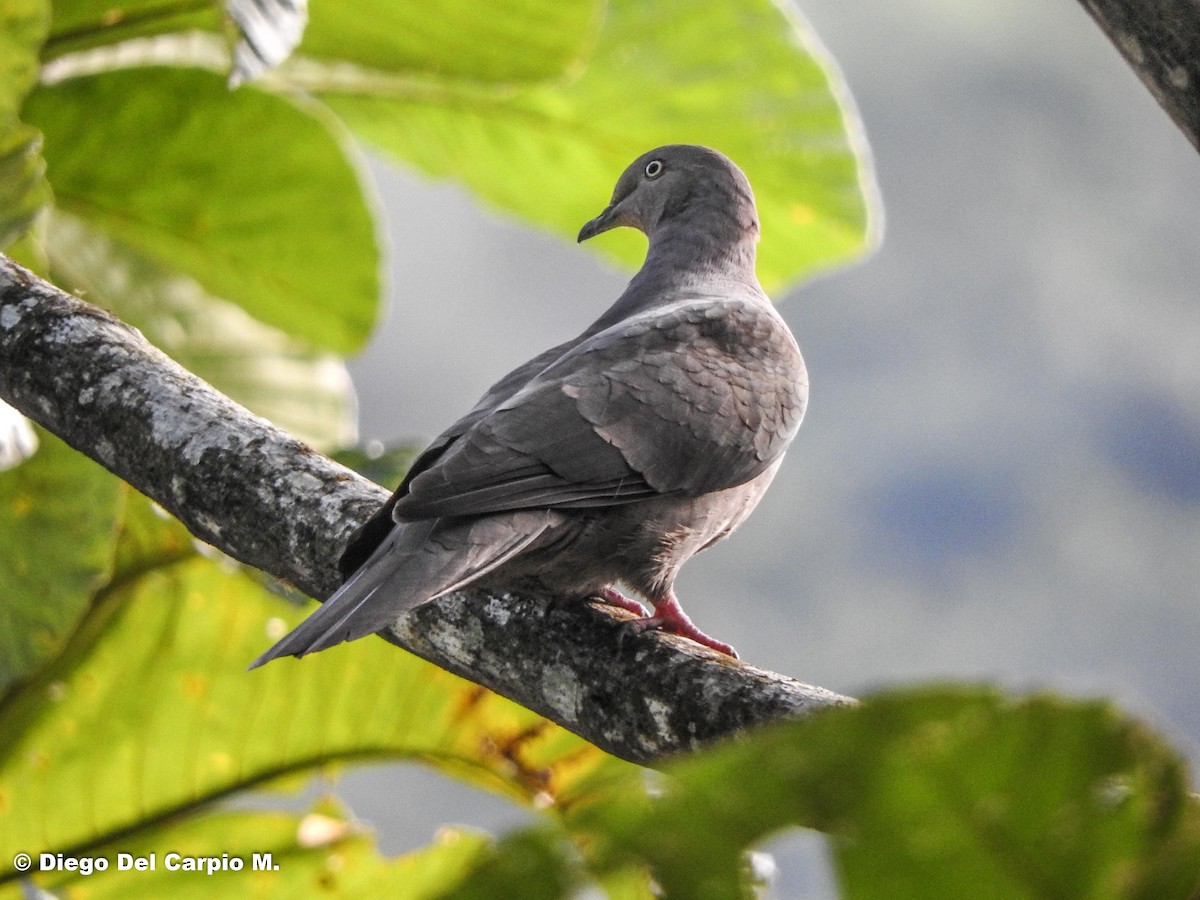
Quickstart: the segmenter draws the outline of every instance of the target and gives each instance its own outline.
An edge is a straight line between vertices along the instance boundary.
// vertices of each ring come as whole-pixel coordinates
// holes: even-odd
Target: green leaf
[[[185,367],[243,405],[322,451],[354,442],[356,433],[356,404],[352,383],[341,356],[312,347],[252,318],[239,307],[205,292],[194,280],[168,271],[125,245],[116,242],[68,214],[56,212],[50,217],[43,247],[50,260],[53,279],[60,286],[114,312]]]
[[[320,347],[346,354],[362,345],[376,317],[379,300],[379,253],[367,189],[336,124],[317,104],[290,101],[248,87],[231,93],[217,75],[199,70],[153,67],[78,78],[35,90],[26,107],[27,118],[44,131],[49,177],[59,208],[166,269],[189,276],[211,293],[237,303],[255,318]]]
[[[847,898],[923,892],[928,896],[952,897],[968,883],[975,898],[1145,897],[1150,898],[1190,897],[1200,883],[1200,815],[1190,802],[1185,765],[1160,737],[1102,702],[1078,703],[1051,697],[1036,697],[1015,703],[994,695],[944,692],[906,698],[884,697],[868,709],[856,738],[895,730],[871,755],[871,774],[880,780],[852,796],[834,849]]]
[[[759,197],[764,236],[758,270],[765,287],[775,290],[799,278],[859,256],[869,248],[874,235],[868,224],[876,200],[855,114],[838,99],[846,93],[837,74],[818,52],[805,26],[769,0],[683,0],[673,3],[612,0],[593,55],[577,81],[505,94],[442,85],[436,90],[399,87],[371,95],[341,94],[332,88],[321,95],[363,139],[434,176],[462,178],[482,198],[569,237],[606,204],[619,173],[639,154],[660,144],[683,142],[707,144],[727,153],[745,169]],[[594,242],[628,264],[639,264],[645,247],[640,237],[621,230]]]
[[[53,0],[53,23],[46,46],[46,58],[54,58],[68,53],[116,43],[133,38],[197,29],[219,31],[222,27],[222,3],[217,0],[97,0]]]
[[[391,447],[376,446],[365,449],[353,448],[340,450],[332,455],[333,459],[378,484],[386,486],[397,486],[423,447],[410,445],[399,445]]]
[[[560,78],[583,57],[593,41],[604,8],[601,0],[561,3],[550,0],[494,0],[483,7],[450,0],[397,3],[387,0],[358,0],[354,3],[310,3],[309,22],[299,52],[313,60],[351,64],[378,73],[503,84]],[[155,0],[55,0],[53,28],[47,46],[48,58],[140,37],[196,30],[226,34],[222,3],[214,0],[168,3]]]
[[[144,500],[131,497],[112,580],[62,655],[0,710],[0,882],[11,876],[14,852],[83,851],[171,817],[196,813],[218,798],[328,764],[378,758],[416,758],[517,800],[568,809],[614,772],[631,768],[524,709],[374,638],[360,641],[292,663],[246,672],[245,665],[307,612],[284,603],[235,568],[195,555],[177,523],[158,519]]]
[[[934,690],[880,695],[857,708],[834,709],[804,721],[764,730],[747,740],[676,764],[659,800],[618,798],[584,811],[582,818],[598,837],[596,856],[601,868],[649,862],[669,896],[728,897],[742,890],[739,855],[751,845],[788,826],[803,825],[831,831],[844,894],[847,898],[960,898],[966,885],[976,898],[1189,897],[1200,879],[1200,811],[1190,799],[1184,764],[1159,737],[1102,703],[1078,703],[1045,696],[1012,702],[990,691]]]
[[[39,68],[38,53],[46,36],[50,20],[50,4],[44,0],[7,0],[0,7],[0,125],[14,121],[24,98],[36,82]]]
[[[560,833],[548,826],[516,831],[476,857],[469,873],[440,896],[457,900],[489,900],[500,897],[520,897],[524,900],[556,900],[573,896],[573,890],[579,885],[581,876],[576,855]]]
[[[50,191],[44,177],[45,166],[40,153],[42,141],[41,134],[34,128],[17,123],[7,127],[0,125],[0,249],[21,236],[26,231],[38,212],[50,200]]]
[[[0,249],[22,235],[40,208],[49,200],[49,191],[44,179],[44,164],[40,155],[42,137],[35,129],[21,123],[18,113],[26,95],[37,81],[38,55],[49,25],[49,4],[43,0],[11,0],[0,5]]]
[[[119,481],[47,432],[39,432],[40,451],[15,469],[0,473],[0,591],[0,695],[57,651],[84,613],[92,592],[107,575],[112,559],[120,501]]]
[[[444,829],[430,846],[389,861],[379,853],[371,836],[343,810],[328,802],[304,815],[250,812],[213,812],[167,824],[152,833],[98,848],[89,855],[104,857],[110,865],[104,873],[85,876],[69,873],[34,876],[34,883],[58,896],[73,896],[72,891],[85,892],[89,898],[213,898],[310,897],[385,897],[409,900],[434,897],[448,884],[452,884],[488,845],[486,836],[458,829]],[[211,875],[203,867],[199,874],[179,869],[183,858],[214,859]],[[127,855],[128,870],[118,871],[122,853]],[[143,871],[132,867],[133,860],[143,860]]]
[[[600,890],[611,900],[642,900],[662,895],[654,889],[646,871],[640,866],[599,873],[588,871],[584,858],[563,828],[550,824],[540,824],[517,830],[479,852],[461,870],[455,884],[439,896],[456,900],[488,900],[495,897],[543,898],[547,900],[597,895]],[[644,795],[638,778],[630,776],[619,784],[610,785],[599,802],[625,792]],[[589,838],[585,837],[581,844],[586,850]]]
[[[298,53],[328,61],[347,61],[381,73],[422,74],[444,80],[471,80],[495,84],[559,78],[568,67],[577,64],[594,38],[604,4],[596,0],[564,3],[557,0],[500,0],[484,4],[463,3],[458,0],[425,0],[419,3],[397,3],[392,0],[362,0],[353,4],[330,2],[311,4],[310,21]]]

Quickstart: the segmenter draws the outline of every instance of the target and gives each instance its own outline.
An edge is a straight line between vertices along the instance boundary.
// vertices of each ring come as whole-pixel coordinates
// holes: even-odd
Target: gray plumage
[[[804,366],[793,336],[758,284],[754,269],[758,220],[750,185],[733,162],[709,148],[671,144],[638,157],[620,177],[608,208],[581,229],[580,241],[620,225],[638,228],[650,239],[645,263],[615,304],[579,336],[541,354],[498,381],[470,412],[444,432],[420,455],[390,501],[360,532],[342,559],[347,580],[327,602],[252,664],[257,666],[282,655],[303,655],[382,630],[411,608],[469,585],[508,585],[532,578],[566,598],[598,597],[638,610],[613,588],[620,581],[655,606],[655,615],[632,622],[635,629],[665,628],[731,654],[732,648],[703,634],[682,614],[672,588],[678,570],[691,555],[726,536],[750,513],[768,486],[802,419],[808,393]]]

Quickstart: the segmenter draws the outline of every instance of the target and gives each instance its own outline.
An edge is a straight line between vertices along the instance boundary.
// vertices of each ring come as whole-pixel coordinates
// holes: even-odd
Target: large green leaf
[[[884,694],[856,708],[831,710],[808,720],[765,730],[744,742],[678,763],[657,800],[620,797],[584,810],[580,817],[593,831],[599,867],[649,862],[668,895],[695,898],[736,896],[743,887],[739,857],[746,848],[787,826],[807,825],[831,832],[844,895],[849,898],[923,897],[1028,898],[1106,897],[1188,898],[1200,884],[1200,808],[1189,795],[1185,766],[1160,738],[1102,703],[1075,703],[1045,696],[1014,702],[989,691],[947,690]]]
[[[46,0],[8,0],[0,6],[0,125],[15,120],[23,99],[36,83],[38,71],[38,54],[49,27],[50,5]]]
[[[222,0],[105,0],[53,0],[53,22],[45,50],[45,57],[52,58],[71,52],[114,43],[132,38],[196,29],[219,30],[222,26]]]
[[[57,651],[83,614],[93,591],[106,575],[111,564],[120,500],[118,480],[50,434],[41,432],[39,452],[14,469],[0,473],[0,573],[0,695]]]
[[[629,767],[530,712],[378,640],[368,639],[292,663],[246,673],[245,665],[305,614],[268,593],[252,577],[191,552],[191,540],[179,524],[155,517],[141,498],[131,498],[112,580],[64,653],[0,711],[0,881],[10,877],[14,852],[77,851],[109,843],[119,834],[200,810],[215,799],[326,763],[373,758],[422,758],[471,782],[500,791],[515,799],[565,809],[613,773]]]
[[[665,896],[703,900],[753,896],[745,851],[787,827],[810,826],[830,833],[843,897],[858,900],[991,898],[1045,900],[1079,897],[1191,900],[1200,888],[1200,803],[1190,794],[1184,765],[1159,737],[1105,705],[1039,697],[1013,702],[989,690],[906,690],[879,696],[858,707],[828,710],[809,719],[770,727],[725,746],[676,762],[655,792],[641,791],[632,773],[566,821],[582,857],[561,828],[547,823],[518,831],[478,857],[449,897],[510,896],[534,876],[525,870],[536,863],[541,898],[576,897],[579,885],[598,878],[610,896],[646,896],[638,887],[648,867]]]
[[[42,142],[41,134],[35,128],[13,122],[9,127],[0,126],[0,249],[24,234],[38,212],[50,198],[50,192],[44,177],[45,166],[40,153]]]
[[[49,192],[43,176],[44,166],[40,155],[41,137],[35,129],[21,123],[19,116],[20,105],[37,80],[38,55],[49,25],[49,4],[44,0],[11,0],[0,5],[0,249],[19,237],[49,198]]]
[[[365,140],[435,176],[461,178],[479,195],[536,223],[570,236],[605,205],[619,173],[638,154],[659,144],[681,142],[703,143],[724,151],[744,167],[758,195],[764,233],[758,270],[769,290],[864,253],[872,237],[868,222],[875,197],[855,115],[839,101],[845,88],[818,52],[805,26],[770,0],[612,0],[594,52],[581,76],[573,82],[505,94],[443,85],[436,90],[414,86],[357,94],[330,86],[322,95]],[[645,243],[623,230],[595,242],[629,263],[640,262]]]
[[[317,349],[251,317],[239,307],[205,292],[193,279],[166,271],[128,246],[116,242],[74,217],[56,210],[50,218],[43,244],[55,283],[117,314],[185,367],[252,411],[323,451],[352,444],[357,433],[354,389],[342,358],[332,353]]]
[[[578,0],[566,4],[555,0],[498,0],[482,5],[443,0],[398,3],[393,0],[356,0],[352,3],[318,2],[310,3],[309,22],[299,53],[325,62],[346,63],[376,74],[471,80],[496,84],[560,78],[583,57],[594,38],[603,8],[602,0]],[[214,32],[224,31],[221,0],[166,3],[161,0],[54,0],[54,22],[45,53],[49,57],[147,36],[195,30]]]
[[[582,879],[577,854],[559,831],[549,827],[536,827],[515,832],[477,855],[461,873],[458,880],[442,896],[456,900],[489,900],[500,897],[519,897],[523,900],[554,900],[576,896]]]
[[[327,802],[305,815],[245,812],[212,812],[164,825],[151,833],[121,840],[90,852],[89,856],[105,858],[109,867],[103,875],[60,872],[35,876],[33,882],[57,896],[69,897],[83,891],[92,900],[104,898],[223,898],[321,897],[336,898],[386,897],[407,900],[434,897],[461,877],[463,871],[488,847],[486,836],[458,829],[444,829],[431,845],[393,860],[382,857],[370,835],[334,804]],[[204,867],[198,873],[182,870],[183,858],[214,859],[211,875]],[[120,872],[121,854],[128,856],[128,869]],[[133,860],[142,860],[144,869],[133,868]]]
[[[27,119],[44,131],[49,178],[60,208],[166,269],[191,277],[211,293],[237,303],[256,318],[321,347],[346,354],[362,345],[374,321],[379,301],[379,249],[367,189],[335,122],[314,103],[296,103],[250,88],[229,92],[218,75],[198,70],[153,67],[78,78],[35,90],[26,106]]]
[[[603,6],[601,0],[501,0],[484,4],[464,3],[459,0],[426,0],[402,4],[389,0],[360,0],[354,3],[316,2],[310,6],[310,21],[298,53],[321,60],[350,62],[376,72],[427,76],[439,79],[464,79],[496,84],[562,77],[567,68],[579,62],[594,36]]]

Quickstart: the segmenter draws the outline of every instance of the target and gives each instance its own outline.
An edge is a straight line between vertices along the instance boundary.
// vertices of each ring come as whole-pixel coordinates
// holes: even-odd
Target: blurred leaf
[[[559,78],[568,67],[578,63],[595,36],[603,6],[602,0],[578,0],[566,4],[555,0],[498,0],[485,4],[462,3],[458,0],[424,0],[418,3],[396,3],[391,0],[361,0],[355,3],[320,2],[312,4],[310,24],[300,50],[303,55],[328,61],[347,61],[380,73],[427,75],[440,80],[468,80],[496,84]]]
[[[356,403],[352,382],[340,356],[313,347],[251,317],[239,307],[205,292],[194,280],[167,271],[129,247],[116,242],[72,216],[56,211],[51,217],[43,247],[50,259],[56,284],[112,311],[185,367],[252,411],[323,451],[355,441],[356,434]]]
[[[435,834],[433,844],[401,857],[395,863],[396,872],[388,895],[394,897],[432,898],[438,896],[446,886],[460,880],[475,860],[493,841],[483,834],[459,828],[442,828]],[[364,891],[356,896],[367,896],[374,892]]]
[[[46,0],[6,0],[0,7],[0,125],[7,127],[16,119],[23,99],[36,83],[38,72],[38,54],[49,27],[50,5]]]
[[[483,849],[464,867],[456,883],[440,896],[457,900],[486,900],[496,897],[542,898],[549,900],[598,895],[599,890],[610,900],[644,900],[662,895],[654,889],[646,871],[638,866],[600,873],[588,872],[579,848],[573,845],[562,827],[541,824],[514,831],[496,843]],[[608,796],[633,788],[635,793],[642,793],[634,777],[611,787]]]
[[[744,741],[677,763],[655,802],[619,797],[581,812],[580,821],[598,840],[596,857],[601,868],[649,861],[668,895],[695,898],[736,896],[741,889],[739,857],[746,848],[783,828],[800,824],[831,831],[844,894],[847,898],[958,898],[968,886],[972,898],[1116,897],[1187,898],[1200,882],[1200,810],[1189,798],[1184,765],[1160,738],[1101,703],[1077,703],[1044,696],[1013,702],[989,691],[945,690],[883,694],[856,708],[833,709],[806,720],[764,730]]]
[[[236,86],[253,79],[286,60],[302,38],[308,18],[308,0],[225,0],[225,8],[241,35],[233,50],[233,65],[229,84]]]
[[[35,128],[17,124],[7,128],[0,124],[0,249],[19,238],[28,228],[34,217],[50,198],[50,191],[44,177],[45,166],[41,156],[41,135]]]
[[[440,896],[457,900],[489,900],[500,897],[519,897],[523,900],[556,900],[573,896],[581,877],[576,854],[560,834],[547,826],[516,831],[485,851],[477,855],[469,875]]]
[[[373,837],[338,808],[328,803],[304,815],[250,812],[211,812],[168,824],[149,834],[119,841],[93,851],[109,860],[109,869],[104,874],[85,876],[60,873],[35,877],[33,882],[65,898],[84,891],[89,898],[198,898],[329,897],[385,897],[409,900],[434,897],[487,847],[487,837],[458,829],[444,829],[430,846],[389,861],[375,847]],[[169,851],[187,857],[240,859],[243,868],[196,875],[166,869]],[[148,860],[154,854],[155,871],[116,871],[119,852]],[[255,855],[270,854],[270,862],[255,870]]]
[[[153,67],[78,78],[35,90],[26,107],[27,118],[45,132],[48,172],[59,208],[165,268],[193,278],[209,292],[237,303],[255,318],[320,347],[346,354],[362,345],[375,319],[380,296],[379,255],[373,218],[353,155],[332,118],[312,103],[296,103],[250,88],[230,93],[217,75],[197,70]]]
[[[166,569],[177,564],[190,561],[196,557],[201,546],[182,523],[159,505],[135,493],[132,488],[125,487],[128,498],[120,526],[119,539],[116,543],[109,586],[110,590],[127,591],[130,584],[158,569]],[[95,620],[102,626],[107,619],[98,615]]]
[[[128,829],[151,827],[165,817],[193,813],[219,797],[325,764],[374,758],[420,758],[467,781],[525,801],[567,809],[615,772],[631,768],[530,712],[374,638],[281,665],[246,673],[245,666],[274,639],[299,622],[306,611],[280,602],[236,569],[179,549],[178,523],[157,519],[146,501],[131,496],[113,578],[63,654],[0,710],[0,880],[10,876],[13,853],[86,848],[107,843]]]
[[[49,190],[44,178],[44,164],[40,155],[41,137],[37,130],[21,123],[19,113],[22,102],[37,81],[38,55],[49,24],[49,4],[43,0],[11,0],[0,5],[0,249],[21,236],[39,210],[49,199]]]
[[[441,84],[436,89],[408,85],[357,96],[331,89],[322,95],[363,139],[434,176],[460,178],[488,201],[573,238],[581,224],[604,208],[620,171],[639,154],[662,143],[704,143],[726,152],[745,169],[759,197],[764,234],[758,272],[767,289],[778,289],[799,278],[859,256],[868,249],[872,236],[867,222],[876,202],[866,153],[854,113],[839,102],[845,90],[834,68],[826,63],[805,25],[769,0],[681,0],[651,4],[637,0],[612,0],[593,55],[579,79],[566,84],[537,87],[509,95]],[[596,242],[628,264],[641,263],[645,241],[624,229]]]
[[[48,278],[49,264],[42,249],[42,239],[45,230],[44,226],[48,216],[39,216],[28,230],[19,238],[3,248],[4,254],[17,263],[43,278]]]
[[[57,651],[84,613],[92,593],[108,572],[112,559],[120,501],[119,480],[48,433],[41,432],[39,453],[15,469],[0,473],[0,575],[0,695]]]
[[[313,3],[300,51],[309,60],[357,67],[358,74],[460,80],[498,85],[560,78],[580,62],[594,39],[604,6],[601,0],[560,3],[553,0],[494,0],[483,7],[449,0],[396,3],[391,0],[357,0],[353,3]],[[196,30],[224,35],[223,1],[170,5],[157,0],[55,0],[54,22],[46,50],[48,58],[137,38]]]
[[[220,31],[223,26],[223,7],[220,0],[197,0],[185,3],[173,3],[160,0],[54,0],[52,25],[45,52],[46,58],[54,58],[67,53],[110,44],[134,38],[197,29]]]
[[[421,447],[415,446],[399,446],[390,448],[366,449],[353,448],[340,450],[332,455],[335,460],[348,467],[374,482],[387,487],[395,487],[400,483]]]
[[[998,696],[965,692],[885,697],[869,706],[860,727],[837,739],[865,738],[879,742],[867,758],[876,783],[863,783],[838,825],[835,858],[847,898],[866,898],[917,892],[927,896],[956,897],[968,883],[974,898],[1097,897],[1188,898],[1200,885],[1200,810],[1189,798],[1186,770],[1178,755],[1157,735],[1102,702],[1083,703],[1043,696],[1013,703]]]

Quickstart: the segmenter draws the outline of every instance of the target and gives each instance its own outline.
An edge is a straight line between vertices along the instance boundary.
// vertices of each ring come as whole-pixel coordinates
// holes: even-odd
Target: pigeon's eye
[[[644,169],[646,177],[652,179],[657,177],[662,173],[664,166],[660,160],[657,159],[649,161]]]

